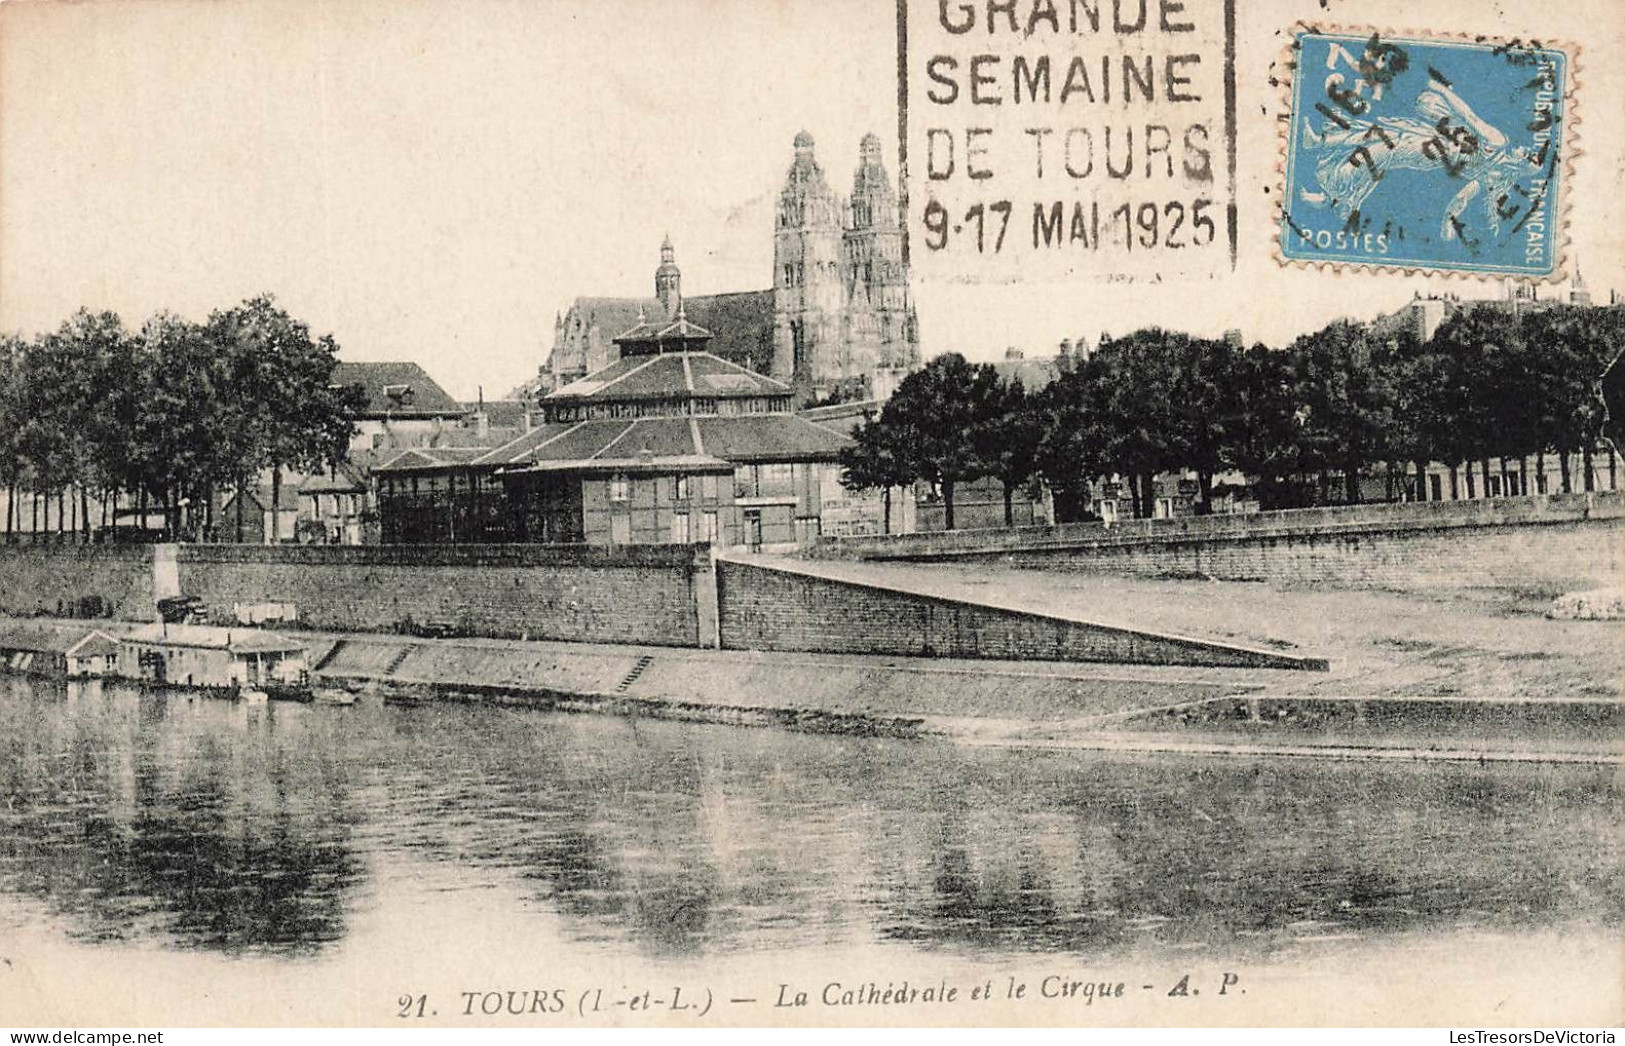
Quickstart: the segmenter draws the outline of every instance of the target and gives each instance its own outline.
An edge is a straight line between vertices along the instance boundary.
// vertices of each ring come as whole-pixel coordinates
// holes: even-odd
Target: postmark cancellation
[[[1292,70],[1282,131],[1278,220],[1274,231],[1276,258],[1283,263],[1463,275],[1558,279],[1562,274],[1568,166],[1576,150],[1575,45],[1546,42],[1390,34],[1368,29],[1328,29],[1301,25],[1293,30],[1286,67]]]

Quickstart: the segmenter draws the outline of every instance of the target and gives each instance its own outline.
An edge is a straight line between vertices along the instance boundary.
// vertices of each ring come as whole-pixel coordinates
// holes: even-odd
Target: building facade
[[[363,395],[363,406],[355,418],[350,450],[351,460],[366,460],[367,455],[389,453],[435,441],[448,429],[455,429],[469,412],[440,386],[417,363],[397,361],[393,362],[341,362],[336,365],[331,379],[334,384],[359,388]]]
[[[619,358],[618,337],[643,318],[660,317],[672,322],[681,301],[689,321],[713,333],[709,353],[792,386],[797,403],[840,395],[883,395],[920,362],[918,331],[903,254],[903,219],[877,137],[870,133],[862,142],[850,197],[834,191],[816,158],[813,139],[803,131],[794,141],[794,156],[775,207],[772,289],[684,297],[675,252],[669,238],[662,244],[652,297],[579,297],[556,319],[552,350],[535,383],[518,391],[532,400],[602,369]]]
[[[850,441],[844,434],[792,412],[792,387],[709,353],[712,332],[691,321],[674,285],[675,317],[667,319],[665,309],[641,311],[632,326],[615,338],[619,359],[541,398],[542,424],[488,453],[426,447],[406,452],[375,470],[385,543],[533,542],[601,545],[704,543],[760,549],[794,548],[819,536],[826,498],[835,490],[848,513],[850,497],[839,486],[839,453]]]
[[[824,395],[837,391],[871,393],[919,364],[918,330],[909,290],[909,273],[903,262],[903,216],[883,161],[879,138],[871,133],[863,139],[850,197],[842,198],[831,188],[815,155],[813,138],[803,131],[794,141],[795,154],[778,202],[775,233],[774,297],[772,377]]]

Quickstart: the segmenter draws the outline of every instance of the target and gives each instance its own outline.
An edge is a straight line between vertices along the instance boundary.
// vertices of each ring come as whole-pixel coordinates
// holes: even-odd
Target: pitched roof
[[[625,357],[594,373],[569,384],[545,397],[549,401],[614,401],[635,399],[776,397],[791,395],[790,386],[708,353],[674,353]]]
[[[272,502],[273,483],[260,483],[247,488],[247,504],[256,506],[258,511],[267,511]],[[285,480],[280,487],[279,510],[287,512],[298,511],[298,496],[301,484],[291,478]],[[223,513],[236,504],[236,488],[229,488],[221,494],[220,506]]]
[[[353,463],[345,463],[329,471],[316,472],[303,480],[297,487],[298,493],[306,495],[325,493],[347,493],[367,490],[367,485],[363,473]]]
[[[88,639],[95,637],[110,640],[106,633],[80,625],[39,622],[0,621],[0,650],[48,652],[63,654],[73,651]],[[93,652],[81,651],[79,656],[97,656]]]
[[[641,461],[716,460],[743,463],[833,460],[850,441],[844,435],[791,413],[753,415],[606,419],[544,426],[472,463],[475,467],[532,467],[545,464],[550,468],[599,469],[609,462]]]
[[[773,352],[773,290],[763,290],[698,296],[684,296],[682,301],[686,319],[710,332],[711,338],[706,347],[707,351],[731,362],[759,370],[770,366]],[[664,316],[663,307],[658,298],[626,297],[578,297],[571,306],[571,312],[586,316],[590,322],[597,325],[606,339],[612,339],[636,327],[640,310],[646,318]]]
[[[882,405],[878,400],[853,401],[803,409],[797,413],[800,417],[848,436],[852,435],[860,424],[879,413]]]
[[[706,451],[728,460],[743,463],[799,461],[833,461],[850,440],[847,436],[793,414],[763,414],[697,418]]]
[[[613,340],[618,343],[676,343],[685,347],[690,344],[699,345],[710,340],[712,336],[711,331],[687,319],[686,306],[680,307],[676,320],[667,320],[663,313],[652,317],[642,316],[634,327],[615,336]]]
[[[515,398],[511,399],[476,401],[465,401],[461,403],[462,408],[471,416],[483,411],[491,428],[508,428],[519,429],[523,427],[527,404]]]
[[[154,623],[131,631],[123,638],[128,642],[184,647],[221,649],[236,653],[290,652],[307,650],[307,644],[300,639],[251,628]]]
[[[360,416],[364,418],[457,416],[466,413],[464,409],[415,362],[402,361],[386,362],[340,362],[335,366],[331,380],[335,385],[360,387],[367,397]]]
[[[373,472],[421,470],[468,464],[488,452],[490,447],[420,447],[404,450],[373,468]]]

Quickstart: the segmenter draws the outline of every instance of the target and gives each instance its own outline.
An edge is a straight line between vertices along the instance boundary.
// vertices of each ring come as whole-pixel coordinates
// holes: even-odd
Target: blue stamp
[[[1409,39],[1303,29],[1296,36],[1279,246],[1285,260],[1543,277],[1557,273],[1560,239],[1559,190],[1564,173],[1569,57],[1564,51],[1538,44]]]

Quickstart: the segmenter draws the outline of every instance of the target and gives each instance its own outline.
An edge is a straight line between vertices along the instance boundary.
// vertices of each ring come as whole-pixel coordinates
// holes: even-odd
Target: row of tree
[[[7,491],[6,532],[9,540],[30,512],[28,530],[48,530],[54,505],[55,530],[81,533],[88,542],[96,529],[119,525],[118,506],[129,508],[145,528],[149,507],[161,512],[169,534],[203,533],[215,526],[220,493],[255,488],[264,470],[271,470],[274,502],[278,499],[284,469],[309,471],[344,461],[361,391],[331,384],[337,348],[331,336],[317,337],[265,295],[213,313],[201,324],[166,312],[153,316],[137,331],[128,331],[115,313],[80,310],[51,332],[32,339],[0,338],[0,485]],[[239,530],[245,497],[236,499]]]
[[[938,357],[903,381],[880,415],[862,423],[842,460],[848,488],[889,490],[923,480],[941,490],[947,527],[954,528],[954,489],[964,482],[991,477],[1003,483],[1007,525],[1016,491],[1039,478],[1051,487],[1063,518],[1079,518],[1096,480],[1123,476],[1136,517],[1151,515],[1154,475],[1190,471],[1197,477],[1197,511],[1210,510],[1215,475],[1230,469],[1244,474],[1265,509],[1361,499],[1364,477],[1385,474],[1387,496],[1429,497],[1419,477],[1405,494],[1407,473],[1422,477],[1429,461],[1448,465],[1453,495],[1460,469],[1478,466],[1487,492],[1493,461],[1514,462],[1527,491],[1527,458],[1542,475],[1547,452],[1560,453],[1562,491],[1573,490],[1570,455],[1583,455],[1583,487],[1592,489],[1591,457],[1605,418],[1595,381],[1625,341],[1625,307],[1556,306],[1520,314],[1489,307],[1461,308],[1423,342],[1413,333],[1340,321],[1300,337],[1284,350],[1239,346],[1155,328],[1103,342],[1081,361],[1063,360],[1059,378],[1038,391],[1001,377],[992,364],[972,365],[956,353]]]

